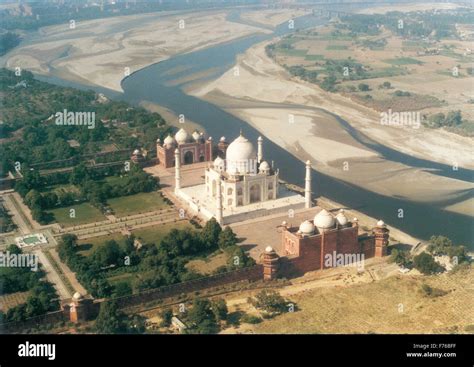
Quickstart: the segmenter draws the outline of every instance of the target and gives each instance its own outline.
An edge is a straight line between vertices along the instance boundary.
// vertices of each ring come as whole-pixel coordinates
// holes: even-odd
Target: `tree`
[[[370,89],[369,85],[364,83],[360,83],[358,86],[358,89],[361,91],[369,91]]]
[[[117,305],[114,301],[105,301],[100,304],[99,314],[95,322],[95,328],[98,333],[103,334],[111,334],[124,333],[127,329],[126,325],[124,321],[124,314],[119,311]]]
[[[228,313],[228,309],[226,303],[224,299],[217,299],[212,301],[211,307],[215,317],[216,321],[223,321],[227,319]]]
[[[386,89],[390,89],[391,87],[391,83],[387,81],[386,81],[382,83],[381,86],[382,88]]]
[[[432,236],[429,241],[429,244],[427,248],[428,252],[429,252],[434,255],[446,255],[448,251],[453,245],[452,241],[448,238],[444,236]]]
[[[97,247],[92,256],[93,261],[99,266],[102,267],[118,264],[121,254],[120,247],[115,240],[106,241],[104,245]]]
[[[132,289],[129,283],[124,281],[120,282],[115,285],[114,293],[114,297],[121,297],[126,296],[132,294]]]
[[[411,262],[411,257],[409,252],[396,249],[393,249],[389,260],[391,262],[393,262],[404,267],[407,267]]]
[[[270,314],[279,314],[287,311],[287,305],[285,300],[278,292],[271,290],[263,290],[257,294],[254,298],[250,300],[251,304],[258,309],[260,309]]]
[[[164,327],[169,327],[171,324],[172,319],[173,315],[173,312],[171,308],[165,308],[160,314],[160,315],[162,319],[161,326]]]
[[[205,247],[209,249],[217,248],[219,239],[219,236],[222,231],[221,225],[217,222],[215,218],[210,218],[212,219],[208,220],[201,232],[201,239]]]
[[[219,248],[223,249],[229,247],[235,246],[237,243],[237,237],[233,231],[229,226],[226,226],[224,230],[219,234],[219,236],[218,240]]]
[[[188,313],[188,318],[190,325],[190,331],[200,334],[213,334],[218,333],[219,329],[214,312],[212,310],[211,304],[210,300],[197,298],[194,301],[191,309]]]
[[[433,256],[425,252],[424,252],[420,254],[416,256],[415,256],[413,260],[415,268],[425,275],[433,274],[441,272],[445,269],[444,268],[434,260]]]

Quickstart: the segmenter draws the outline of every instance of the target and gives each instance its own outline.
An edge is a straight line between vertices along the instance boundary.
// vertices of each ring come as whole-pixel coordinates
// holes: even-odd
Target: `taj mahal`
[[[182,187],[181,182],[181,172],[183,164],[187,164],[187,160],[183,160],[182,151],[179,145],[173,145],[174,151],[173,163],[175,168],[175,195],[185,202],[192,212],[207,219],[214,217],[220,224],[227,224],[257,217],[311,206],[311,185],[310,162],[307,162],[306,177],[306,188],[304,197],[288,189],[279,183],[279,170],[267,161],[264,156],[264,146],[262,136],[257,139],[257,150],[253,143],[241,133],[230,144],[226,144],[226,137],[221,137],[219,145],[220,149],[214,160],[210,160],[204,170],[204,184]],[[183,132],[178,132],[181,143],[189,145],[183,137]],[[195,139],[197,144],[203,144],[202,140]],[[212,137],[206,141],[212,142]],[[168,145],[172,139],[168,139]]]

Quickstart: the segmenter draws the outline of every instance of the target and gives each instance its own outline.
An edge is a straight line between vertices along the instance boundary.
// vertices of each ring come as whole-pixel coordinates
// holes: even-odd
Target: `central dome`
[[[189,136],[187,132],[182,128],[176,133],[175,138],[175,139],[178,143],[179,144],[184,144],[189,141]]]
[[[228,147],[226,153],[226,159],[228,167],[228,172],[232,174],[238,174],[255,173],[256,169],[256,153],[253,144],[246,138],[242,135],[241,135],[233,141]]]
[[[335,223],[335,219],[326,209],[322,209],[314,218],[314,223],[317,228],[321,231],[322,230],[324,231],[333,227],[334,227]]]

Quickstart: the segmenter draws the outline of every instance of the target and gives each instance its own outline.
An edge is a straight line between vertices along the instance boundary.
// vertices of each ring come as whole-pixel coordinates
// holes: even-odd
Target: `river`
[[[217,78],[234,65],[237,56],[259,42],[300,29],[324,24],[327,20],[311,16],[305,16],[295,20],[295,29],[289,29],[286,23],[280,26],[270,35],[254,35],[186,54],[176,56],[133,73],[122,82],[123,94],[108,91],[101,88],[96,89],[116,99],[121,99],[136,105],[144,101],[152,102],[169,109],[177,115],[182,114],[200,125],[217,140],[220,136],[236,137],[241,129],[246,137],[253,141],[261,134],[246,122],[234,116],[215,105],[184,93],[185,82],[171,85],[170,81],[183,80],[192,75],[205,75],[200,81]],[[388,224],[421,239],[428,239],[432,235],[445,235],[458,244],[463,244],[474,250],[473,238],[474,230],[472,217],[446,211],[440,208],[439,204],[424,204],[378,194],[312,170],[313,191],[316,196],[321,195],[338,202],[349,208],[361,211],[375,218],[381,218]],[[338,118],[341,128],[345,129],[355,138],[387,159],[432,171],[437,174],[472,182],[473,171],[462,169],[455,171],[449,166],[410,156],[381,145],[356,131],[345,121]],[[265,138],[265,156],[279,168],[281,178],[293,184],[304,186],[304,164],[292,154]],[[72,84],[54,78],[44,77],[40,79],[65,85]],[[234,21],[240,21],[238,12],[234,11],[228,17]],[[398,217],[399,209],[403,209],[403,218]],[[468,197],[472,197],[472,192],[468,192]]]

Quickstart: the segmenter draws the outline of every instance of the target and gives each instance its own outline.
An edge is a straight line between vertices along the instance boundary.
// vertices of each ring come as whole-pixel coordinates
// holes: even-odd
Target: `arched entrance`
[[[192,164],[194,160],[194,157],[192,152],[191,151],[187,151],[184,155],[184,164]]]
[[[250,187],[250,203],[260,202],[261,200],[261,189],[259,184],[255,184]]]
[[[216,189],[217,187],[216,180],[212,180],[212,187],[211,189],[212,197],[216,197]]]

